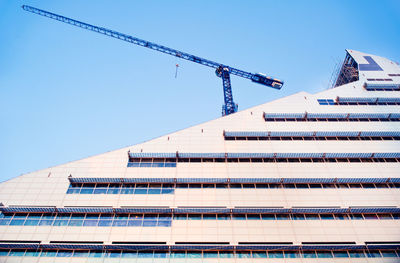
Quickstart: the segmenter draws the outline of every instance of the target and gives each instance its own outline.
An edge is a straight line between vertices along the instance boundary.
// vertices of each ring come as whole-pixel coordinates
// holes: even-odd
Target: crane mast
[[[237,112],[237,104],[234,103],[233,98],[230,77],[231,74],[248,79],[254,82],[277,89],[281,89],[283,82],[280,80],[272,78],[260,73],[252,73],[241,70],[219,63],[206,59],[184,52],[161,45],[148,41],[105,28],[96,26],[76,20],[23,4],[22,8],[26,11],[36,14],[62,22],[98,33],[144,47],[177,57],[186,60],[216,69],[215,70],[216,75],[222,79],[224,98],[224,104],[222,108],[222,115],[228,115]]]

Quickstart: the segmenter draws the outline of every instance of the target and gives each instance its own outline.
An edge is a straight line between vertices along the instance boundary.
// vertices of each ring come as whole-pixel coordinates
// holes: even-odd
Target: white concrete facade
[[[0,262],[400,262],[400,233],[400,139],[400,97],[400,65],[381,57],[348,50],[347,54],[357,63],[358,80],[315,94],[302,92],[148,141],[144,143],[19,176],[0,184],[1,219],[0,226]],[[292,114],[302,114],[304,118],[323,113],[344,115],[346,120],[327,121],[325,116],[318,121],[290,120]],[[171,167],[138,167],[137,161],[148,165],[172,163]],[[111,226],[99,226],[103,215],[111,215]],[[313,132],[311,136],[288,134],[278,136],[279,132]],[[274,114],[288,117],[286,121],[267,119]],[[328,136],[317,137],[324,132],[339,132],[340,136]],[[378,132],[365,138],[360,140],[362,132]],[[93,251],[104,251],[100,258],[90,255]],[[347,121],[350,115],[365,116],[353,121]],[[140,225],[129,225],[136,215]],[[119,218],[121,226],[112,225]],[[115,190],[120,194],[111,194]]]

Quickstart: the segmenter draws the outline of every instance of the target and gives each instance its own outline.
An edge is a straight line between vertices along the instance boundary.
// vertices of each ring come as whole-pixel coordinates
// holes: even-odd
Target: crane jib
[[[284,85],[282,81],[268,77],[260,73],[254,74],[234,68],[209,60],[177,50],[154,43],[108,29],[96,26],[53,13],[26,5],[23,5],[22,8],[27,11],[75,26],[95,32],[105,35],[131,43],[177,57],[213,68],[217,71],[223,68],[224,72],[223,74],[216,74],[223,79],[224,98],[225,104],[223,107],[223,115],[227,115],[237,111],[237,104],[234,103],[231,88],[229,74],[249,79],[254,82],[271,87],[279,90]]]

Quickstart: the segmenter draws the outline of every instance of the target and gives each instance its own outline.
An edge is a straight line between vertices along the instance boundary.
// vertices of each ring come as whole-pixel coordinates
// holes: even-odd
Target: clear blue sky
[[[283,89],[279,91],[232,76],[234,101],[243,109],[303,90],[313,93],[326,89],[336,63],[344,58],[346,48],[384,56],[396,61],[400,61],[400,1],[326,1],[116,1],[76,1],[14,1],[0,0],[0,182],[22,174],[142,142],[164,134],[220,117],[223,99],[221,79],[217,78],[212,69],[68,25],[23,11],[20,6],[26,4],[158,43],[251,72],[263,72],[286,81]],[[176,62],[180,64],[178,79],[174,78]]]

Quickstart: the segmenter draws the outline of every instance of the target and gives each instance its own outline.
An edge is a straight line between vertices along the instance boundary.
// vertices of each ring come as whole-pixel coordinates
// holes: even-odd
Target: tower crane
[[[27,5],[23,5],[22,8],[27,11],[36,14],[62,22],[98,33],[134,44],[161,52],[167,54],[213,68],[215,69],[216,75],[222,79],[224,98],[224,104],[222,108],[222,115],[228,115],[237,112],[237,104],[235,104],[233,100],[230,76],[231,74],[251,80],[253,82],[277,89],[281,89],[283,82],[280,80],[269,77],[261,73],[252,73],[237,69],[224,64],[219,63],[193,55],[161,45],[144,40],[108,29],[96,26],[76,20]]]

